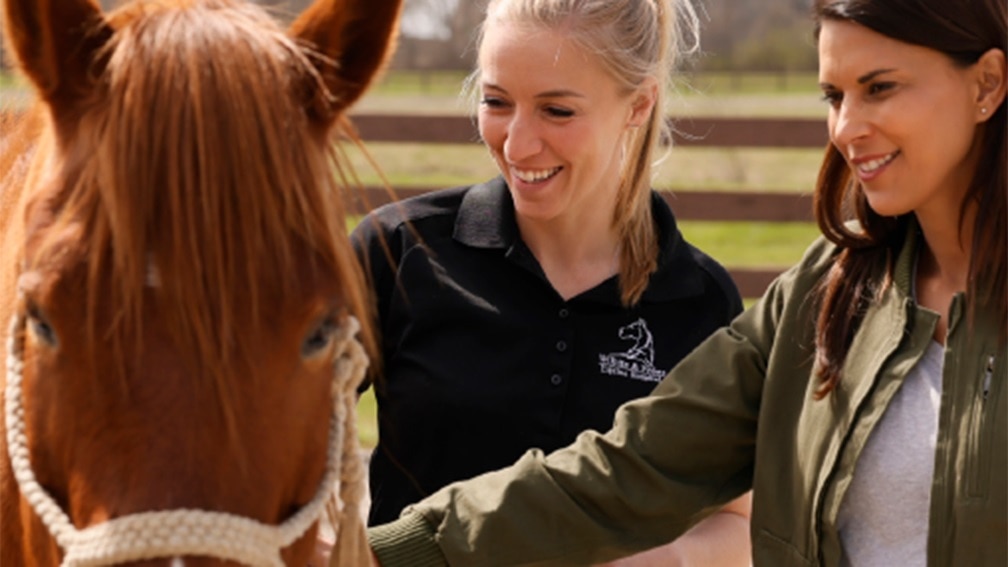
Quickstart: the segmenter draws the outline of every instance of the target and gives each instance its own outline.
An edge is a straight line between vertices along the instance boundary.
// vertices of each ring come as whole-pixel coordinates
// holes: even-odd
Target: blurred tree
[[[753,71],[786,73],[815,70],[816,54],[811,32],[810,0],[692,0],[700,11],[702,20],[701,41],[702,54],[691,62],[695,69],[701,71]],[[399,68],[430,69],[472,69],[475,59],[475,38],[485,11],[486,0],[405,0],[400,48],[394,63]],[[250,0],[267,6],[282,19],[300,13],[312,0]],[[99,0],[106,9],[126,0]]]
[[[451,18],[451,40],[454,51],[460,55],[465,68],[470,69],[474,67],[476,55],[475,50],[475,43],[480,26],[485,14],[487,0],[459,0],[458,5]]]
[[[700,70],[782,72],[813,71],[816,67],[816,53],[812,35],[810,12],[810,0],[704,0],[702,7],[706,13],[701,34],[702,56],[696,65]]]
[[[434,40],[450,40],[453,31],[450,24],[452,17],[460,3],[458,0],[405,0],[403,7],[401,32],[403,36]],[[462,6],[467,2],[461,2]]]
[[[415,69],[471,69],[475,60],[475,37],[484,14],[486,0],[405,0],[402,19],[402,33],[398,52],[393,63],[396,67]]]

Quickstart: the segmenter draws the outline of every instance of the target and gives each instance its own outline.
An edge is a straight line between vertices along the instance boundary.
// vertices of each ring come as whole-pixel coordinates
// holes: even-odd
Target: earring
[[[986,107],[982,107],[980,110],[982,114],[986,114],[988,110]]]

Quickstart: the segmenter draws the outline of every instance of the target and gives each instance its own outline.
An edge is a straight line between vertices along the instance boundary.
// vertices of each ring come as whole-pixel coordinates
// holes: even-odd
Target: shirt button
[[[550,380],[551,384],[555,386],[559,386],[563,381],[563,377],[559,374],[555,374],[551,376]]]
[[[561,340],[556,343],[556,347],[557,351],[562,352],[566,351],[567,347],[567,343],[566,342]]]
[[[559,317],[563,319],[567,318],[569,315],[569,310],[565,308],[561,308],[559,311]]]

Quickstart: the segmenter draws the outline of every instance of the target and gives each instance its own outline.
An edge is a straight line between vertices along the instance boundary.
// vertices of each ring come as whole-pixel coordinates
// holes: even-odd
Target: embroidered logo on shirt
[[[599,355],[600,372],[607,375],[623,377],[650,382],[659,382],[668,372],[654,367],[654,348],[653,337],[647,326],[646,322],[643,318],[639,318],[635,321],[620,328],[618,334],[620,338],[634,343],[625,351]]]

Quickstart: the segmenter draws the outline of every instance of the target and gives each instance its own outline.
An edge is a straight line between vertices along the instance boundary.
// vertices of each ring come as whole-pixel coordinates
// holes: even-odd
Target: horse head
[[[345,130],[344,110],[363,94],[391,53],[401,0],[317,0],[285,31],[261,8],[241,0],[140,0],[104,14],[92,0],[4,0],[7,38],[40,103],[0,144],[0,320],[6,325],[7,360],[0,459],[0,562],[4,565],[143,565],[307,564],[322,508],[342,506],[338,538],[361,538],[357,503],[364,486],[353,424],[354,393],[367,360],[356,338],[355,318],[367,321],[363,281],[347,237],[341,191],[347,184],[333,137]]]
[[[621,339],[640,342],[647,332],[645,323],[643,319],[639,318],[633,322],[619,328],[618,335]]]

